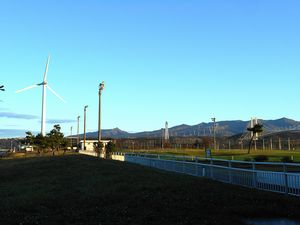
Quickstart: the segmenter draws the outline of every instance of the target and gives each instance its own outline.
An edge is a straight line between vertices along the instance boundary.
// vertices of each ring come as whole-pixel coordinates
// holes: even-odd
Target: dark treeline
[[[114,142],[117,150],[146,150],[166,148],[180,149],[205,149],[206,147],[213,148],[213,137],[170,137],[170,141],[166,141],[161,138],[134,138],[130,139],[126,138],[122,139],[114,139],[113,144]],[[296,137],[282,136],[272,135],[274,136],[261,137],[256,141],[253,142],[252,148],[255,149],[255,145],[257,150],[300,150],[300,139]],[[216,145],[217,149],[247,149],[249,140],[245,139],[242,142],[239,135],[234,137],[216,137]],[[0,139],[0,148],[5,149],[12,149],[16,148],[21,144],[29,144],[30,136],[27,135],[27,139],[22,138]],[[60,140],[60,147],[69,146],[70,144],[70,138],[64,138]],[[47,147],[45,148],[50,148],[49,143],[53,145],[53,139],[58,140],[60,139],[54,138],[49,137],[58,133],[52,132],[52,135],[48,136]],[[76,148],[77,144],[77,139],[74,137],[72,143]]]
[[[116,149],[125,150],[146,150],[167,148],[182,149],[204,149],[208,147],[213,148],[213,137],[178,137],[174,138],[170,138],[168,142],[160,138],[156,138],[151,139],[147,138],[125,139],[117,139],[114,141],[116,145]],[[252,144],[253,149],[257,149],[266,150],[300,150],[300,140],[298,139],[284,138],[269,137],[265,138],[260,138]],[[247,149],[249,140],[242,140],[242,142],[239,138],[223,137],[216,137],[216,145],[217,149]]]

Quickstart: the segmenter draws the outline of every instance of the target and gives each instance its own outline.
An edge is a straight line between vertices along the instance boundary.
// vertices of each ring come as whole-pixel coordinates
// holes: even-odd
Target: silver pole
[[[99,103],[98,118],[98,141],[100,144],[101,138],[101,98],[102,92],[104,88],[104,81],[102,81],[99,85]]]
[[[88,106],[86,105],[84,108],[84,141],[83,150],[86,150],[86,110]]]
[[[73,146],[72,137],[72,131],[73,127],[71,126],[70,130],[71,132],[71,150],[73,150]]]
[[[211,118],[213,122],[213,129],[214,143],[214,150],[216,150],[216,139],[215,126],[216,118]]]
[[[77,148],[78,148],[80,140],[79,132],[79,128],[80,116],[78,116],[77,119]]]
[[[98,91],[99,97],[99,104],[98,108],[99,106],[98,113],[98,146],[100,146],[101,142],[101,98],[102,92],[104,88],[104,81],[102,81],[99,85],[99,93]],[[100,152],[100,149],[99,150]]]

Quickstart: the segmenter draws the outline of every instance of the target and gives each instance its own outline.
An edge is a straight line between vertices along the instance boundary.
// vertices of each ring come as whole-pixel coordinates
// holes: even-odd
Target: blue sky
[[[102,125],[104,129],[117,127],[131,132],[160,129],[167,120],[170,126],[182,124],[196,124],[202,122],[209,122],[211,117],[215,117],[219,120],[248,120],[253,116],[264,119],[273,119],[284,117],[300,120],[299,94],[300,72],[300,13],[300,1],[296,0],[279,1],[275,0],[211,0],[195,1],[163,0],[139,1],[135,0],[111,1],[92,0],[80,1],[62,0],[64,1],[2,0],[0,4],[0,84],[6,85],[6,92],[0,93],[0,129],[19,129],[40,131],[41,97],[41,87],[15,95],[16,90],[42,81],[47,55],[51,54],[48,76],[49,85],[65,98],[68,103],[63,103],[48,91],[47,98],[47,119],[60,122],[64,132],[68,133],[71,125],[76,127],[76,116],[83,116],[83,105],[89,105],[87,123],[88,131],[97,131],[98,84],[104,79],[106,85],[102,98]],[[53,125],[47,124],[48,131]]]

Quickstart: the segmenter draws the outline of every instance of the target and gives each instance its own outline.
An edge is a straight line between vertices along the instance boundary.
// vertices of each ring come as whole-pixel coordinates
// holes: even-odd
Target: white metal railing
[[[269,191],[283,193],[291,195],[300,196],[300,164],[291,163],[250,162],[227,160],[202,158],[198,157],[184,156],[158,155],[150,154],[144,154],[126,153],[124,156],[124,161],[165,170],[172,172],[182,173],[200,177],[204,177],[228,183],[254,188]],[[255,167],[258,165],[265,165],[282,166],[283,171],[274,171],[260,170]],[[252,168],[240,168],[232,166],[234,164],[250,164]],[[286,167],[292,167],[297,172],[287,172]],[[219,162],[227,165],[215,165]],[[299,167],[299,170],[295,169]]]

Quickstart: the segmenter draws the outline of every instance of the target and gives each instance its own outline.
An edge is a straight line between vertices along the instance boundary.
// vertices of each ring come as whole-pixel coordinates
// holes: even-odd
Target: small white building
[[[90,151],[95,151],[95,146],[97,146],[98,140],[86,140],[85,143],[85,149],[84,146],[84,142],[82,139],[80,142],[80,148],[83,152],[83,150]],[[107,144],[108,143],[112,140],[101,140],[101,142],[103,145],[103,150]]]
[[[33,146],[29,145],[20,145],[19,148],[19,150],[28,152],[32,152],[33,150]]]

